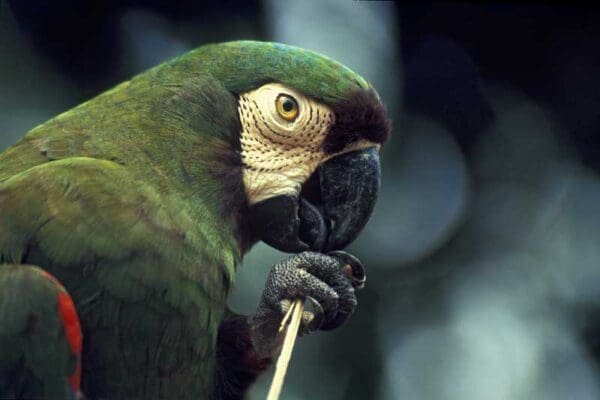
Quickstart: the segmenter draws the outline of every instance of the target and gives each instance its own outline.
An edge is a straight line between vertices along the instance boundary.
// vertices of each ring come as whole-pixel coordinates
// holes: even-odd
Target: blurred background
[[[340,61],[372,81],[386,103],[394,123],[393,136],[383,151],[383,187],[375,214],[363,234],[350,248],[368,267],[369,279],[353,319],[340,330],[304,337],[297,344],[284,390],[284,399],[501,399],[600,399],[600,8],[586,7],[373,2],[331,0],[218,2],[141,0],[87,2],[72,0],[0,0],[0,151],[37,124],[162,61],[208,42],[242,39],[273,40],[317,50]],[[230,302],[235,311],[249,313],[255,309],[269,269],[284,256],[265,246],[256,245],[239,270],[239,285]],[[264,398],[271,376],[266,374],[253,389],[253,398]]]

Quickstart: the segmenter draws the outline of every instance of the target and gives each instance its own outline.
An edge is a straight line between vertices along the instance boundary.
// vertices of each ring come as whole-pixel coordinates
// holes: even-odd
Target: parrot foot
[[[308,299],[311,311],[304,311],[300,331],[301,336],[317,330],[332,330],[342,325],[353,312],[357,304],[355,289],[363,288],[365,280],[364,268],[358,259],[348,253],[341,251],[334,251],[327,255],[314,252],[303,252],[292,256],[275,265],[270,272],[258,309],[249,319],[252,340],[258,354],[265,356],[272,356],[280,349],[284,335],[278,331],[282,319],[295,299]]]

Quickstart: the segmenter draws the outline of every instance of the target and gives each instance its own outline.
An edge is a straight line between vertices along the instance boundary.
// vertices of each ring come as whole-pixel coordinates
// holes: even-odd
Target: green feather
[[[278,82],[294,87],[306,95],[330,105],[346,98],[355,91],[368,88],[368,84],[362,77],[341,64],[323,55],[297,47],[276,43],[269,43],[253,41],[238,41],[221,44],[207,45],[188,53],[152,70],[154,74],[164,68],[181,73],[189,73],[196,74],[209,73],[222,83],[230,92],[239,93],[254,89],[268,82]]]

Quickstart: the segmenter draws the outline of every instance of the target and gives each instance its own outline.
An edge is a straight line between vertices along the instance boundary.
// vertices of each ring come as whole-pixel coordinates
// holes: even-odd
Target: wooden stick
[[[286,327],[287,327],[289,320],[291,317],[296,307],[295,308],[295,303],[291,303],[289,307],[280,324],[280,326],[278,330],[279,333],[283,332]]]
[[[267,400],[278,400],[281,392],[284,380],[291,357],[291,356],[304,310],[304,304],[302,300],[296,300],[290,307],[282,321],[281,331],[287,321],[291,317],[291,321],[286,332],[281,352],[277,361],[275,373],[273,379],[267,398]]]

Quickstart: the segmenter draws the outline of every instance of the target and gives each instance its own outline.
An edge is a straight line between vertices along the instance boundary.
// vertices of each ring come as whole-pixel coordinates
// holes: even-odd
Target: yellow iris
[[[298,104],[294,98],[288,95],[280,94],[276,100],[276,107],[277,111],[281,117],[288,121],[294,121],[297,117],[299,113],[299,109]]]

